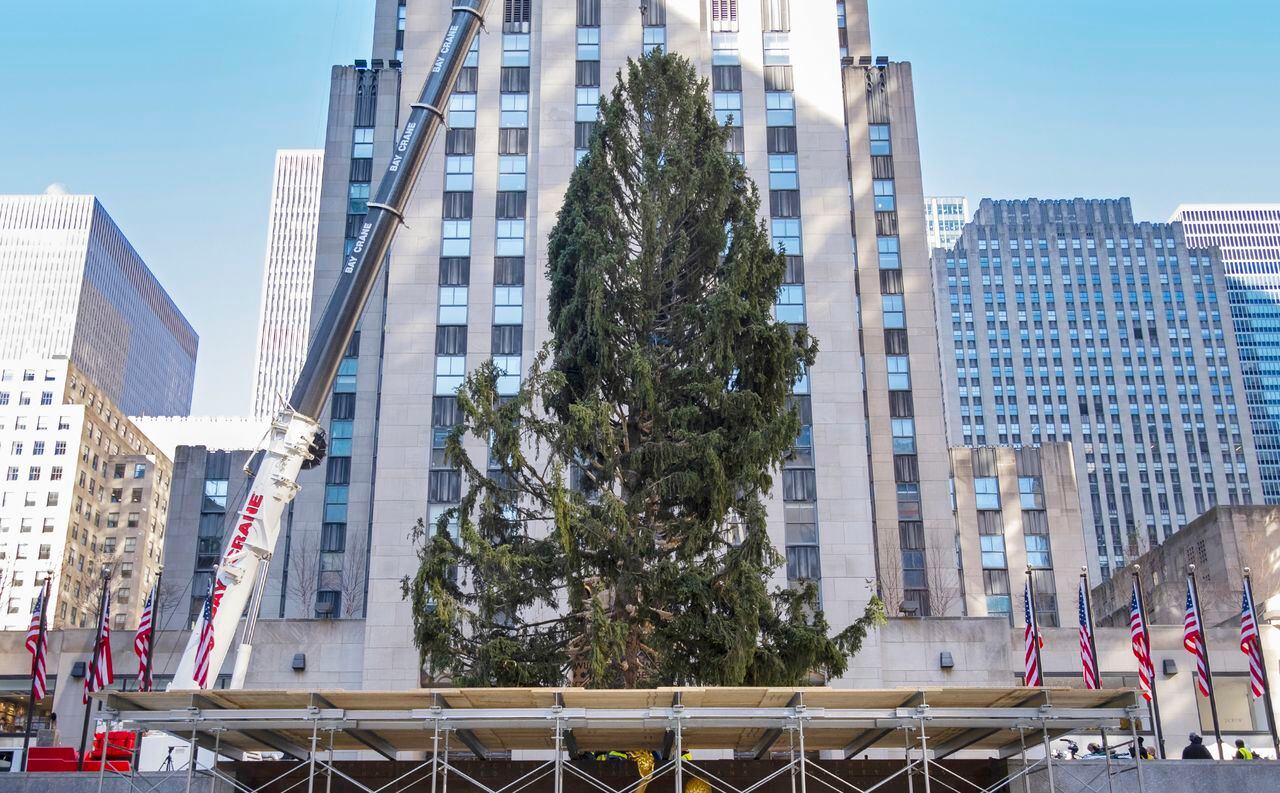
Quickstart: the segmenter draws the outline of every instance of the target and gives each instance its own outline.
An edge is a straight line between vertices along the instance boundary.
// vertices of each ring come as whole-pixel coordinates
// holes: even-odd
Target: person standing
[[[1204,746],[1202,737],[1196,733],[1189,734],[1189,743],[1184,749],[1181,756],[1183,760],[1192,759],[1201,759],[1210,760],[1214,759],[1208,748]]]
[[[1234,759],[1243,760],[1253,760],[1257,758],[1252,751],[1248,748],[1242,739],[1238,739],[1235,741],[1236,749]]]

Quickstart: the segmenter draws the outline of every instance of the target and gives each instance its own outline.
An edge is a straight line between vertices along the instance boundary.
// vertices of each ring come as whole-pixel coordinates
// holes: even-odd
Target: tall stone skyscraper
[[[96,198],[89,195],[69,195],[52,192],[42,195],[0,195],[0,353],[0,359],[67,358],[126,415],[186,415],[190,412],[198,336],[164,289]]]
[[[790,461],[777,473],[769,514],[774,542],[787,558],[777,581],[816,579],[828,619],[838,630],[863,612],[881,568],[893,569],[897,603],[909,614],[956,613],[931,596],[931,564],[958,586],[941,387],[910,66],[871,56],[865,2],[653,0],[495,1],[447,109],[447,124],[422,171],[389,260],[342,364],[323,424],[330,438],[327,465],[305,473],[263,598],[263,616],[332,616],[365,620],[362,674],[366,685],[417,685],[418,665],[400,582],[416,562],[408,531],[420,517],[430,521],[459,500],[461,477],[442,457],[442,444],[459,417],[454,394],[466,373],[491,357],[508,373],[500,388],[514,390],[536,351],[548,340],[544,251],[570,176],[591,135],[600,94],[609,91],[625,61],[658,47],[689,57],[707,78],[716,110],[732,128],[731,146],[762,190],[762,216],[789,263],[775,311],[786,322],[806,325],[822,344],[818,362],[793,391],[804,425]],[[376,180],[391,155],[397,122],[417,95],[448,21],[439,6],[382,0],[377,6],[374,59],[333,70],[312,305],[327,300]],[[317,585],[300,598],[295,581],[314,579]]]
[[[1280,204],[1182,204],[1174,212],[1171,222],[1181,222],[1189,245],[1196,247],[1217,247],[1221,254],[1231,312],[1235,325],[1245,390],[1258,457],[1263,494],[1267,503],[1280,503]]]
[[[317,234],[320,217],[320,193],[324,150],[279,150],[276,155],[268,228],[254,380],[252,412],[257,416],[273,416],[290,393],[305,356],[309,334]]]
[[[1135,222],[1128,199],[1111,200],[983,200],[954,248],[934,253],[940,345],[946,362],[950,439],[954,445],[1030,445],[1071,440],[1091,561],[1103,578],[1216,504],[1249,504],[1262,498],[1234,330],[1227,307],[1222,263],[1216,250],[1189,246],[1180,223]]]

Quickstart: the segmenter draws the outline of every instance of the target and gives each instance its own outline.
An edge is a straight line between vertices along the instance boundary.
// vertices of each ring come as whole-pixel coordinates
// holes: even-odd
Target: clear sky
[[[223,0],[212,2],[64,0],[56,3],[8,2],[0,15],[0,47],[9,67],[0,91],[0,192],[39,192],[59,181],[72,192],[97,194],[201,335],[194,413],[235,414],[248,409],[272,164],[275,149],[321,147],[330,65],[368,57],[373,0]],[[871,0],[874,53],[913,62],[927,192],[1002,197],[1131,196],[1139,219],[1164,220],[1180,201],[1280,201],[1280,67],[1276,61],[1280,5],[1269,0],[1070,0]]]

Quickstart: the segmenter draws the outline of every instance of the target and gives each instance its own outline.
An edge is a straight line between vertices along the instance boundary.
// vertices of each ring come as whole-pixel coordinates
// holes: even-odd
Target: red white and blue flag
[[[35,602],[25,640],[26,649],[32,656],[32,690],[35,700],[43,699],[47,692],[47,679],[46,666],[48,639],[45,627],[46,618],[45,607],[49,585],[47,579]]]
[[[210,667],[210,657],[214,648],[213,603],[213,582],[211,581],[209,590],[204,601],[199,622],[199,640],[194,660],[194,680],[200,688],[208,688],[208,682]]]
[[[1092,690],[1101,688],[1098,671],[1098,665],[1093,646],[1093,628],[1091,615],[1089,611],[1086,588],[1086,579],[1082,576],[1079,583],[1078,610],[1080,648],[1084,682],[1086,689]]]
[[[83,703],[87,705],[91,694],[105,689],[114,682],[114,678],[110,640],[110,593],[108,588],[103,595],[105,601],[102,606],[101,617],[93,654],[85,680]]]
[[[1263,662],[1261,652],[1260,637],[1255,618],[1250,580],[1246,577],[1244,583],[1241,618],[1241,650],[1248,658],[1250,670],[1251,687],[1254,697],[1261,698],[1267,693],[1263,672]]]
[[[1209,697],[1211,682],[1209,678],[1205,644],[1199,607],[1190,578],[1188,578],[1186,605],[1184,620],[1184,647],[1196,657],[1194,676],[1197,688],[1201,696]]]
[[[153,637],[154,602],[156,593],[154,589],[148,594],[135,636],[134,651],[138,658],[138,691],[151,691],[150,656],[150,650]]]
[[[1043,681],[1040,665],[1039,651],[1043,646],[1043,638],[1040,633],[1032,605],[1032,596],[1029,578],[1024,587],[1025,652],[1024,666],[1025,672],[1025,685],[1029,687],[1040,687]]]
[[[1138,585],[1136,581],[1133,586],[1130,609],[1130,619],[1132,651],[1138,663],[1139,680],[1141,693],[1147,701],[1151,701],[1152,697],[1154,674],[1153,662],[1151,657],[1149,639],[1143,618],[1139,600]]]

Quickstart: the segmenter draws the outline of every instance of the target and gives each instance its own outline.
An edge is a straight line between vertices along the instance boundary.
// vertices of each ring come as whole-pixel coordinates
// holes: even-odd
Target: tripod
[[[164,772],[170,772],[174,771],[174,764],[172,754],[174,750],[174,746],[169,746],[166,757],[161,766],[158,770]]]

